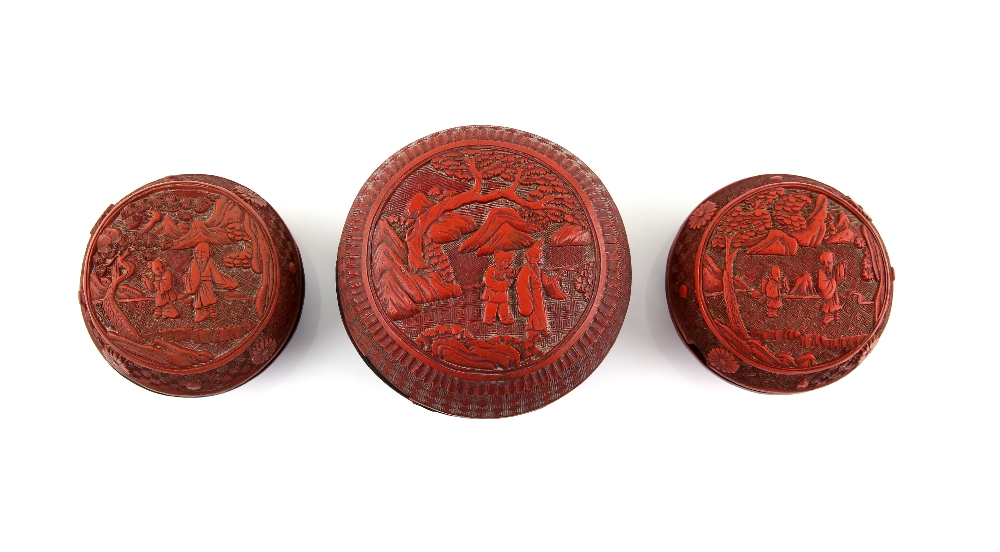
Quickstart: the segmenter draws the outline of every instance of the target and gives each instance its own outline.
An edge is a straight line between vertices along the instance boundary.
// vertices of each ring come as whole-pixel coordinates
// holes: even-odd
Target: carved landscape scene
[[[107,338],[119,354],[141,365],[171,371],[200,371],[244,343],[271,310],[279,281],[276,260],[260,222],[232,198],[197,188],[160,190],[137,198],[121,208],[114,220],[100,228],[89,264],[88,291],[97,323],[103,325]],[[258,357],[274,350],[273,344],[261,343]],[[264,201],[247,189],[245,201]]]
[[[382,311],[406,337],[431,356],[459,370],[495,374],[522,369],[548,352],[571,332],[593,299],[597,275],[592,227],[580,196],[563,177],[535,158],[494,147],[464,147],[446,151],[409,175],[394,191],[376,222],[370,249],[370,276]]]
[[[711,366],[726,372],[737,371],[739,364],[733,353],[765,367],[784,371],[809,370],[852,354],[874,331],[876,318],[886,298],[879,282],[884,281],[883,265],[872,261],[880,256],[871,250],[878,246],[863,223],[852,212],[825,195],[803,187],[799,182],[775,182],[720,214],[710,201],[698,207],[687,223],[694,229],[705,227],[710,234],[700,264],[700,288],[707,316],[729,350],[713,350],[707,360]]]

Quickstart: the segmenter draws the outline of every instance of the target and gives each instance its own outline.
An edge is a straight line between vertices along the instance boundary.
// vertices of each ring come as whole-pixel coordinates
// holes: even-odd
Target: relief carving
[[[529,155],[496,147],[460,147],[442,152],[402,181],[377,218],[371,249],[370,276],[380,308],[401,332],[432,356],[462,370],[512,371],[545,354],[570,332],[592,298],[596,260],[592,226],[580,196],[561,174]]]
[[[237,196],[201,187],[161,189],[136,197],[102,222],[86,267],[87,295],[93,307],[95,323],[113,349],[108,354],[116,367],[124,367],[127,358],[140,365],[177,373],[197,373],[230,359],[267,320],[278,286],[278,261],[256,215],[248,211]]]
[[[727,206],[711,217],[715,205],[699,207],[688,222],[691,229],[702,228],[708,233],[699,256],[698,292],[703,316],[728,351],[757,366],[779,372],[810,370],[832,365],[856,353],[875,330],[887,292],[873,262],[864,224],[854,213],[825,195],[797,182],[783,182],[776,176],[769,185]],[[735,364],[722,361],[724,349],[708,359],[725,372]]]

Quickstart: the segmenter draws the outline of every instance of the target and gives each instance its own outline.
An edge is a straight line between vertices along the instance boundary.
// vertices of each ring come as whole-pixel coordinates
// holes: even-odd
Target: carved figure
[[[541,243],[537,242],[525,252],[526,262],[518,274],[516,287],[519,313],[528,318],[525,328],[528,332],[528,341],[536,334],[549,335],[549,328],[543,293],[557,299],[565,298],[565,294],[560,294],[555,291],[559,289],[559,279],[544,273],[541,268],[542,256]]]
[[[481,298],[485,301],[484,318],[484,323],[492,324],[496,321],[498,313],[502,324],[509,325],[515,323],[510,309],[508,289],[513,282],[514,272],[509,267],[513,259],[513,254],[499,249],[494,255],[494,265],[486,269],[484,276],[484,290]]]
[[[820,254],[819,259],[821,266],[818,272],[817,287],[820,295],[823,300],[822,310],[823,314],[823,323],[828,324],[833,321],[839,319],[839,312],[842,308],[837,291],[837,283],[845,279],[845,267],[843,263],[835,264],[833,253],[829,251],[825,251]]]
[[[195,247],[194,256],[189,270],[184,279],[186,292],[194,295],[193,305],[195,310],[194,322],[199,323],[210,317],[217,318],[215,306],[217,299],[212,285],[229,290],[237,288],[238,284],[234,279],[221,273],[215,266],[211,258],[211,246],[205,242],[201,242]]]
[[[173,275],[171,271],[165,268],[162,262],[157,259],[148,264],[153,276],[143,275],[142,280],[147,290],[154,292],[154,318],[165,318],[174,319],[178,317],[179,313],[173,302],[177,300],[177,295],[173,288]]]
[[[781,293],[782,291],[781,273],[778,266],[771,266],[770,275],[766,276],[762,279],[761,290],[766,302],[767,310],[767,316],[771,318],[777,317],[778,310],[782,305]]]

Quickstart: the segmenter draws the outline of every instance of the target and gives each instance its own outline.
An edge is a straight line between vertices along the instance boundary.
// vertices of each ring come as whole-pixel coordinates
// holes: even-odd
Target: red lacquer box
[[[836,381],[855,369],[874,347],[887,323],[892,300],[894,274],[884,245],[869,216],[856,203],[833,188],[811,179],[789,175],[760,175],[723,187],[699,205],[684,223],[673,244],[667,265],[666,292],[673,321],[682,339],[699,360],[725,380],[747,389],[770,393],[792,393],[812,390]]]
[[[205,175],[170,176],[145,185],[106,210],[92,230],[83,265],[79,297],[85,323],[94,342],[106,360],[123,376],[146,389],[169,395],[198,396],[217,394],[239,386],[264,369],[286,345],[300,316],[305,286],[299,252],[286,225],[266,201],[249,189],[223,178]]]
[[[415,403],[440,412],[469,417],[503,417],[538,409],[569,392],[593,372],[612,346],[623,322],[630,294],[631,270],[628,245],[621,218],[608,192],[596,175],[568,151],[538,136],[508,128],[471,126],[442,131],[414,142],[388,159],[365,183],[348,215],[338,254],[338,299],[347,331],[363,358],[388,384]]]

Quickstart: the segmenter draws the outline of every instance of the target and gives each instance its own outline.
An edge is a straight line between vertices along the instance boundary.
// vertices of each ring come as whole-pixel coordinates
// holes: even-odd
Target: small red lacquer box
[[[223,178],[205,175],[171,176],[143,186],[108,208],[92,230],[83,265],[79,297],[85,322],[93,341],[109,364],[126,378],[147,389],[168,395],[199,396],[216,394],[235,388],[259,373],[276,357],[292,334],[302,309],[304,282],[299,252],[286,225],[266,201],[249,189]]]
[[[883,243],[870,218],[854,201],[828,186],[811,179],[789,175],[764,175],[745,179],[720,189],[699,205],[685,221],[672,246],[667,266],[666,292],[673,321],[681,337],[698,359],[722,378],[743,388],[770,393],[797,393],[828,385],[852,371],[872,351],[888,320],[892,300],[894,274]]]

